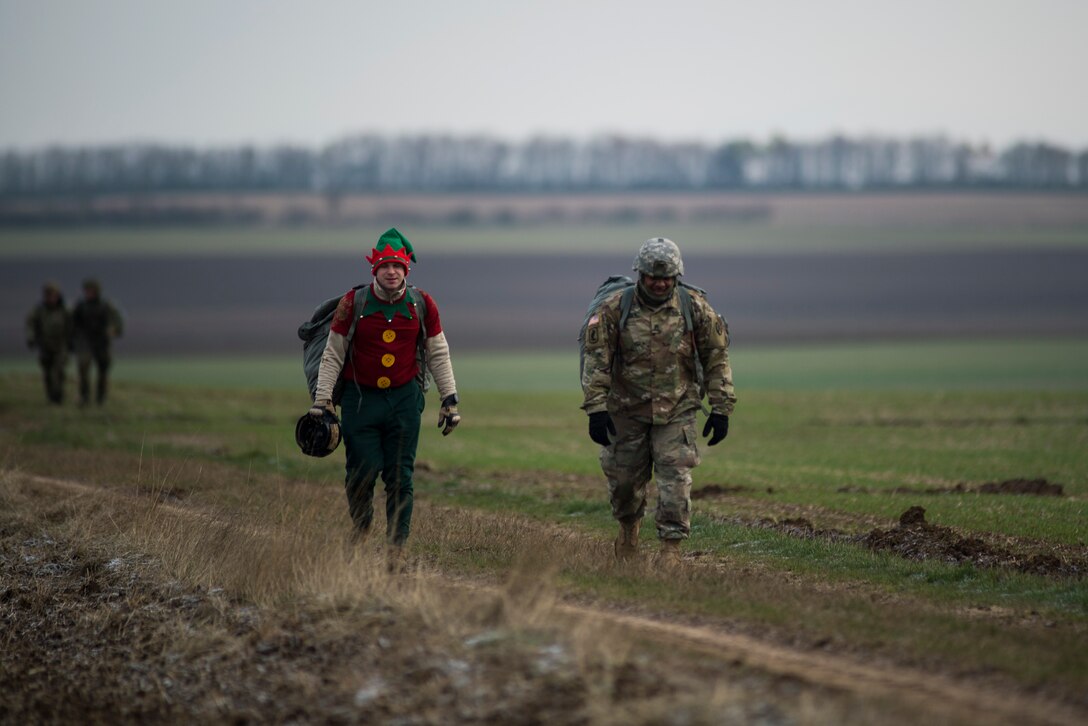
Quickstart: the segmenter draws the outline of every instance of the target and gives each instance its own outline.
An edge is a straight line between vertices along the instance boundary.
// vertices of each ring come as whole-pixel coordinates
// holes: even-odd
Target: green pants
[[[342,433],[346,451],[346,474],[345,485],[351,519],[356,529],[363,533],[368,532],[372,522],[374,491],[378,475],[383,480],[386,502],[387,539],[395,544],[403,544],[408,538],[413,507],[413,472],[420,428],[420,422],[425,400],[420,386],[414,381],[398,388],[378,389],[357,386],[348,381],[341,403]]]

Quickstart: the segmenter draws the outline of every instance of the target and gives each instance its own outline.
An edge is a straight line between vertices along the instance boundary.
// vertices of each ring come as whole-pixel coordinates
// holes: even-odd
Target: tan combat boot
[[[630,523],[620,522],[620,531],[618,536],[614,543],[614,550],[616,559],[622,562],[631,561],[637,558],[639,541],[638,538],[640,528],[641,520],[636,520]]]
[[[662,565],[671,568],[679,566],[681,562],[680,544],[680,540],[675,539],[663,540],[660,553],[660,561]]]

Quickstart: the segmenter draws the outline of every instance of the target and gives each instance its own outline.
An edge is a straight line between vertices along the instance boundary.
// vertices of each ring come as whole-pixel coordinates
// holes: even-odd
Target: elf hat
[[[366,258],[372,267],[372,274],[376,274],[377,268],[387,262],[395,262],[404,266],[407,273],[410,269],[410,262],[416,262],[416,257],[412,245],[396,228],[389,228],[379,239],[371,255]]]

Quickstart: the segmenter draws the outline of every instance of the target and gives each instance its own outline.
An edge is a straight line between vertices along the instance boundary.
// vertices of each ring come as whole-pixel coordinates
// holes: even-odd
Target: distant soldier
[[[83,282],[83,298],[76,306],[72,314],[72,339],[78,362],[80,406],[89,405],[91,367],[93,363],[97,369],[96,401],[100,406],[106,400],[108,384],[108,373],[111,363],[111,341],[123,333],[123,321],[119,310],[101,295],[101,287],[97,280],[90,278]]]
[[[728,353],[728,328],[723,318],[714,311],[701,292],[678,283],[685,270],[677,244],[665,238],[653,238],[643,244],[632,266],[639,274],[634,294],[628,296],[630,309],[621,326],[624,291],[617,291],[606,299],[589,319],[585,339],[585,360],[582,384],[591,440],[601,445],[600,463],[607,478],[612,512],[621,525],[614,552],[619,560],[634,559],[638,553],[638,535],[647,500],[647,484],[655,474],[659,493],[655,518],[663,562],[670,566],[680,561],[679,543],[690,535],[691,470],[700,462],[696,441],[696,412],[702,404],[698,367],[702,369],[703,385],[711,408],[703,433],[712,447],[725,438],[735,399]]]
[[[68,348],[72,325],[71,316],[65,305],[59,286],[53,282],[48,282],[43,286],[42,301],[31,311],[26,320],[26,336],[28,347],[37,349],[39,362],[42,369],[46,394],[50,403],[59,404],[63,402]]]

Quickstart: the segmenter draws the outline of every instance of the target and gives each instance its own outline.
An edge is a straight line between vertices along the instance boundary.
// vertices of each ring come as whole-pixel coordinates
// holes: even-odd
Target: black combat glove
[[[589,436],[596,443],[602,446],[609,446],[611,443],[610,435],[614,437],[617,433],[615,426],[609,414],[604,411],[589,414]]]
[[[707,441],[708,446],[713,446],[725,439],[728,433],[729,420],[727,415],[715,412],[710,414],[707,420],[702,433],[704,437],[709,436],[713,430],[713,436]]]

